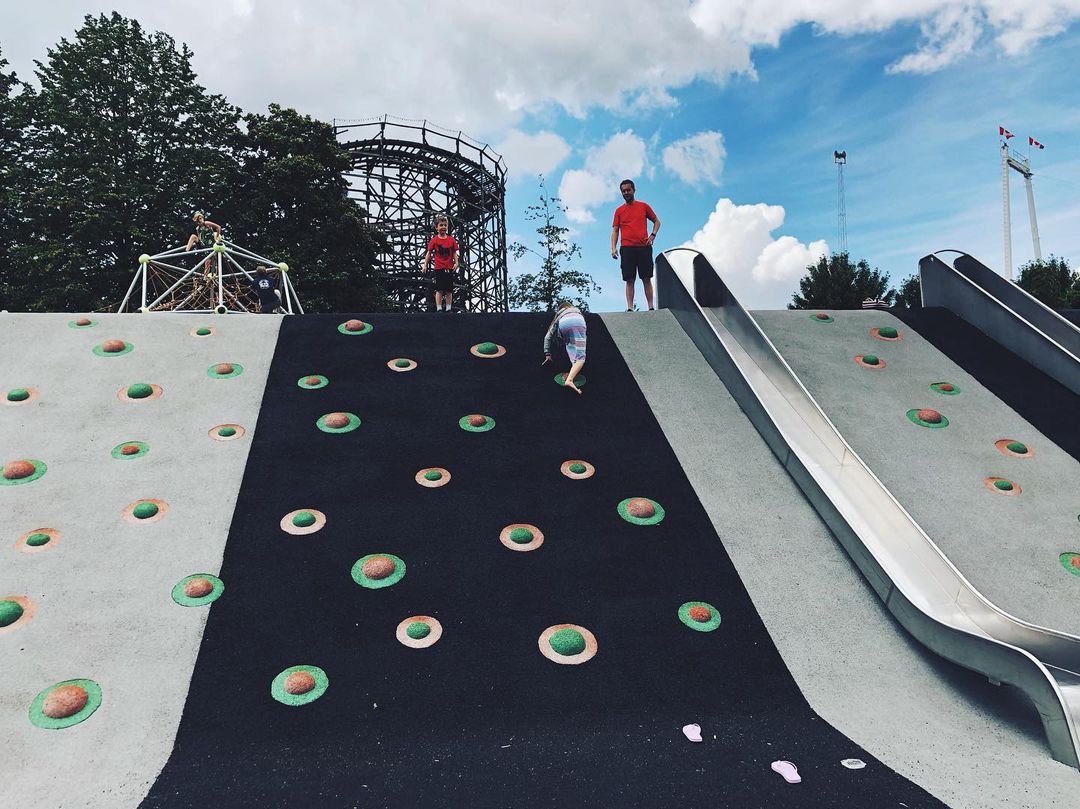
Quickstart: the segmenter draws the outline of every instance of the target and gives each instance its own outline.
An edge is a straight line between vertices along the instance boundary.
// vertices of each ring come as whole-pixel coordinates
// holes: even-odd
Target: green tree
[[[509,289],[509,302],[513,308],[525,308],[534,312],[554,312],[560,299],[568,298],[583,311],[587,309],[587,296],[602,291],[589,275],[568,265],[581,257],[580,247],[568,239],[569,228],[556,223],[557,218],[565,214],[566,209],[559,198],[547,195],[543,176],[540,176],[539,204],[527,206],[525,219],[539,223],[536,232],[540,237],[536,244],[538,249],[534,249],[521,242],[514,242],[509,247],[509,252],[517,262],[529,253],[540,259],[540,270],[535,273],[523,273],[512,280]],[[566,290],[572,290],[576,295],[568,295]]]
[[[793,294],[789,309],[829,308],[838,309],[859,309],[866,298],[879,299],[891,304],[896,295],[896,290],[888,288],[888,277],[876,268],[872,269],[864,258],[853,264],[847,252],[822,257],[815,264],[807,266],[807,274],[799,282],[800,291]]]
[[[23,133],[29,122],[30,109],[34,95],[32,89],[20,82],[14,72],[8,73],[3,69],[9,64],[0,51],[0,308],[14,308],[12,283],[23,271],[17,266],[14,249],[23,232],[22,201],[26,193],[26,161],[22,145]]]
[[[348,197],[343,173],[349,169],[350,157],[337,141],[333,126],[272,103],[267,115],[245,115],[246,133],[242,146],[241,176],[221,224],[227,224],[229,238],[264,255],[283,258],[290,266],[291,279],[306,311],[379,311],[391,308],[376,255],[385,248],[385,239],[368,224],[365,211]]]
[[[1080,305],[1080,277],[1075,276],[1067,259],[1051,255],[1048,259],[1038,259],[1027,262],[1020,269],[1017,284],[1034,297],[1053,309],[1071,308]]]
[[[238,177],[239,111],[200,86],[191,65],[192,52],[162,32],[146,33],[138,22],[116,14],[86,17],[72,40],[63,39],[47,52],[46,62],[36,62],[40,90],[34,100],[33,121],[23,139],[32,190],[23,201],[22,215],[27,224],[16,252],[24,271],[11,293],[16,307],[34,310],[95,310],[118,305],[137,266],[137,256],[183,242],[190,232],[192,210],[205,210],[210,215],[228,201]]]
[[[921,289],[921,280],[919,274],[916,273],[904,279],[897,291],[893,304],[900,308],[922,308]]]

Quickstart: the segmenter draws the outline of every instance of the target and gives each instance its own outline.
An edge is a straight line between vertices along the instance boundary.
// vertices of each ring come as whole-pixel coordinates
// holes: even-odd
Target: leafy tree
[[[233,198],[222,218],[230,239],[272,257],[282,256],[290,266],[291,278],[306,311],[376,311],[390,308],[376,254],[385,249],[385,239],[367,223],[365,211],[347,197],[347,185],[342,175],[350,166],[349,156],[336,139],[333,126],[272,103],[267,115],[245,115],[247,133],[242,145],[241,173]]]
[[[1020,287],[1048,306],[1055,309],[1070,308],[1080,305],[1080,276],[1075,276],[1067,259],[1051,255],[1048,259],[1037,259],[1028,262],[1021,267],[1017,282]]]
[[[900,308],[922,308],[921,291],[921,282],[919,274],[917,273],[908,277],[902,282],[900,287],[895,296],[894,305]]]
[[[20,265],[29,269],[11,289],[14,306],[35,310],[91,310],[118,305],[136,268],[137,255],[181,243],[190,232],[192,210],[207,210],[210,216],[229,199],[239,174],[235,154],[240,134],[238,110],[198,85],[191,63],[192,52],[164,33],[146,33],[138,22],[116,14],[85,17],[73,40],[62,39],[36,67],[41,90],[34,99],[33,120],[23,139],[32,190],[23,201],[22,214],[28,225],[16,250]]]
[[[550,196],[546,193],[543,175],[540,179],[539,203],[526,208],[525,218],[540,223],[535,232],[541,237],[537,242],[538,251],[520,242],[513,242],[508,249],[515,260],[520,260],[528,252],[539,258],[541,263],[538,273],[523,273],[511,281],[509,291],[510,306],[517,308],[523,307],[535,312],[554,312],[560,299],[569,298],[583,310],[587,310],[587,295],[602,291],[590,275],[567,266],[581,255],[580,247],[566,238],[570,228],[555,223],[557,218],[565,213],[566,209],[559,198]],[[566,294],[567,288],[576,292],[576,297]]]
[[[0,308],[13,308],[11,283],[22,271],[15,264],[14,248],[21,236],[23,229],[21,201],[26,191],[26,163],[22,147],[22,133],[28,124],[31,103],[34,96],[32,89],[21,83],[15,73],[8,73],[3,70],[9,64],[0,51]]]
[[[846,251],[828,256],[823,256],[814,264],[807,267],[808,273],[799,282],[800,291],[793,294],[789,309],[827,308],[840,309],[859,309],[866,298],[881,299],[890,305],[896,294],[895,289],[888,289],[888,278],[877,269],[872,269],[864,258],[853,264]]]

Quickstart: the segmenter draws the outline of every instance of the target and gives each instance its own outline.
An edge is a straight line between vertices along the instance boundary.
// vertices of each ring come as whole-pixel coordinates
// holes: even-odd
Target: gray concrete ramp
[[[994,687],[981,677],[930,654],[898,626],[670,312],[604,315],[605,321],[704,506],[785,661],[813,708],[826,720],[901,773],[954,807],[1065,807],[1075,805],[1076,771],[1051,759],[1037,715],[1023,696],[1011,689]]]
[[[71,327],[77,316],[1,314],[0,337],[4,346],[0,384],[4,398],[15,389],[30,394],[22,402],[0,401],[0,463],[29,458],[46,464],[45,475],[26,483],[0,486],[3,533],[0,549],[0,597],[28,597],[35,614],[0,633],[0,733],[6,745],[0,763],[0,805],[7,807],[121,807],[138,805],[168,757],[181,715],[209,606],[185,608],[172,600],[173,586],[193,573],[217,575],[281,320],[277,317],[173,315],[91,315],[92,326]],[[92,720],[57,731],[28,722],[28,706],[48,687],[72,679],[91,680],[101,688],[101,700]],[[161,519],[124,520],[125,509],[140,500],[159,500]],[[136,382],[159,386],[161,395],[125,402],[117,394]],[[27,551],[21,539],[43,528],[57,532],[49,542]],[[242,427],[225,441],[212,439],[210,430],[225,423]],[[233,364],[233,375],[210,376],[207,369],[225,362]],[[105,340],[122,340],[125,348],[112,354],[100,350]],[[123,445],[142,445],[140,452],[115,457],[113,451]],[[199,327],[210,328],[205,336],[191,333]]]

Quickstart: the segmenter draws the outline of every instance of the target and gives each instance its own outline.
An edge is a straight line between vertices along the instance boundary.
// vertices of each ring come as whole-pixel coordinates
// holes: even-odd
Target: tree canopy
[[[888,288],[888,277],[876,268],[872,269],[864,258],[853,264],[847,252],[842,252],[828,256],[823,256],[814,264],[807,267],[807,274],[799,281],[799,292],[793,294],[789,309],[829,308],[836,309],[859,309],[866,298],[880,299],[890,305],[897,294],[895,290]]]
[[[921,289],[921,279],[919,274],[916,273],[904,279],[897,291],[893,304],[900,308],[922,308]]]
[[[4,183],[4,209],[16,212],[18,237],[10,248],[11,270],[0,288],[5,308],[33,310],[101,310],[118,305],[137,267],[137,255],[182,244],[192,231],[191,214],[198,210],[225,227],[227,238],[265,255],[281,256],[294,270],[293,281],[307,310],[380,308],[383,304],[374,254],[377,237],[364,222],[364,212],[347,198],[341,171],[348,161],[330,126],[273,104],[266,115],[243,115],[239,109],[200,85],[191,63],[193,52],[164,33],[146,31],[138,22],[116,13],[87,17],[72,39],[62,39],[35,65],[40,91],[12,96],[13,78],[0,72],[0,151],[14,143],[22,158],[16,183]]]
[[[1048,259],[1037,259],[1028,262],[1021,267],[1016,283],[1034,297],[1053,309],[1080,308],[1080,275],[1074,275],[1067,259],[1051,255]]]
[[[535,273],[523,273],[511,280],[508,297],[511,307],[522,307],[534,312],[554,312],[560,299],[567,298],[583,310],[587,310],[587,296],[593,292],[600,292],[600,288],[588,274],[570,267],[570,263],[581,257],[580,246],[568,240],[569,228],[557,223],[557,218],[565,213],[565,208],[558,197],[549,196],[546,191],[543,176],[540,180],[539,203],[526,208],[525,218],[539,223],[535,232],[541,237],[536,241],[537,250],[521,242],[511,243],[509,253],[518,261],[529,252],[541,260],[539,271]]]

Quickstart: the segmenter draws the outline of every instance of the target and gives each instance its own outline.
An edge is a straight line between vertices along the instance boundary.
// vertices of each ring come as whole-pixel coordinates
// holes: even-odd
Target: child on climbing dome
[[[580,372],[586,360],[587,329],[583,313],[568,300],[560,300],[557,305],[557,312],[550,325],[544,338],[544,351],[545,357],[542,366],[552,362],[552,351],[556,341],[563,343],[571,363],[570,371],[566,375],[563,384],[581,395],[581,389],[573,382]]]

